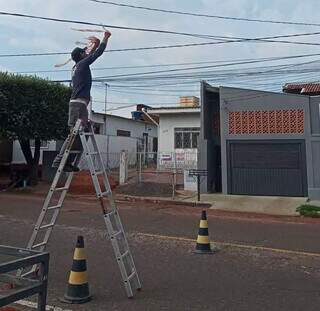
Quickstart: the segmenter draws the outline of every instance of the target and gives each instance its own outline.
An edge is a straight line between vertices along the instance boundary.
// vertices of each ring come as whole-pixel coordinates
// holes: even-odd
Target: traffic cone
[[[75,304],[79,304],[84,303],[91,300],[91,296],[89,292],[89,286],[87,277],[86,258],[84,247],[84,241],[83,236],[78,236],[77,241],[76,247],[74,252],[73,261],[72,267],[70,272],[69,279],[65,295],[61,300],[66,303]]]
[[[214,252],[211,248],[210,241],[209,237],[208,224],[206,213],[206,211],[202,211],[202,213],[199,228],[195,253],[200,254],[211,254]]]

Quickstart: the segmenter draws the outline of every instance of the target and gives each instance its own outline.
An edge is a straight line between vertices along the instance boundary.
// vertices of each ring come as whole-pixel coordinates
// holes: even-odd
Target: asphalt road
[[[320,301],[320,246],[318,242],[320,227],[318,223],[293,222],[276,218],[243,218],[220,215],[209,216],[209,227],[211,239],[219,242],[220,251],[213,255],[197,255],[193,253],[200,211],[195,209],[139,203],[120,203],[120,211],[143,284],[143,291],[138,293],[134,299],[128,300],[122,287],[119,272],[109,242],[105,238],[103,220],[94,203],[80,199],[68,200],[61,214],[48,248],[51,253],[48,304],[71,310],[207,310],[291,310],[318,310]],[[0,194],[0,244],[25,246],[41,207],[44,197]],[[69,270],[71,266],[75,241],[78,234],[84,235],[85,239],[90,287],[94,298],[91,302],[78,306],[61,304],[58,298],[63,295]]]

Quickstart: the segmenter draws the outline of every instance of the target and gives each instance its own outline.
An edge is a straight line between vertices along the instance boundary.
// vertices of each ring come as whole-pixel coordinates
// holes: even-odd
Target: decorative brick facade
[[[248,135],[249,134],[304,134],[304,109],[291,109],[289,110],[282,110],[260,111],[239,111],[229,112],[229,134],[237,134],[239,135],[244,134]]]

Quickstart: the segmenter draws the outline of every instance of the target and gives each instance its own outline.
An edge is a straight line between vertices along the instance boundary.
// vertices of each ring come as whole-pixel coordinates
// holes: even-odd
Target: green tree
[[[71,94],[70,88],[58,83],[54,83],[47,80],[34,77],[9,74],[10,73],[0,73],[0,136],[12,140],[16,139],[20,142],[21,148],[27,163],[28,169],[28,183],[34,186],[37,182],[38,169],[40,153],[40,146],[42,140],[62,139],[66,137],[67,133],[68,102]],[[33,154],[30,145],[30,140],[34,140],[35,149]]]

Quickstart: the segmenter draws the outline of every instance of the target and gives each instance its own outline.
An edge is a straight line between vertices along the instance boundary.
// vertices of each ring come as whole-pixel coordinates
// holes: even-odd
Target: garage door
[[[288,196],[307,196],[307,185],[305,155],[305,146],[304,141],[289,140],[269,141],[263,141],[229,141],[227,145],[228,147],[228,185],[229,193],[234,194],[261,195]]]

